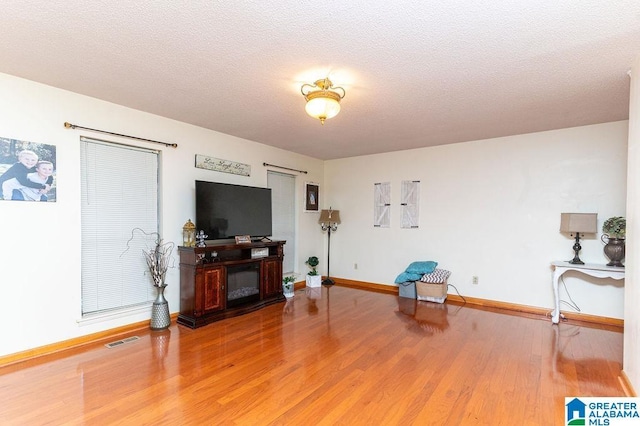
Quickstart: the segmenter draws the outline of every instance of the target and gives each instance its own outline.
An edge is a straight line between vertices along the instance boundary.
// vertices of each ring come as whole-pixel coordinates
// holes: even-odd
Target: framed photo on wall
[[[0,200],[29,201],[56,202],[57,185],[56,180],[56,145],[45,144],[0,137]]]
[[[307,182],[305,184],[305,212],[319,212],[319,186],[317,183]]]

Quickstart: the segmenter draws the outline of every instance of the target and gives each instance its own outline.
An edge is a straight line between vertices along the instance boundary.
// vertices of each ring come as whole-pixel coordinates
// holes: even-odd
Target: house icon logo
[[[573,398],[570,402],[566,404],[566,425],[572,425],[570,426],[579,425],[585,425],[586,414],[585,413],[586,404],[577,398]]]

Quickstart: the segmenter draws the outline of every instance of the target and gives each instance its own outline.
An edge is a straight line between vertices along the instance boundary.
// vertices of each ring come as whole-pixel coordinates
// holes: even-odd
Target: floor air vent
[[[134,336],[113,342],[104,345],[108,348],[112,348],[115,347],[138,340],[139,340],[139,336]]]

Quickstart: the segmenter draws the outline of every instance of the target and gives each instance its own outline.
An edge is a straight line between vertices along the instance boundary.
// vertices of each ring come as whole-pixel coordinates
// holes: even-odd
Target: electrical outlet
[[[358,268],[358,264],[356,263],[354,263],[354,269],[357,270]]]
[[[478,280],[479,282],[478,276],[473,276],[472,279],[472,284],[477,285],[478,285]]]

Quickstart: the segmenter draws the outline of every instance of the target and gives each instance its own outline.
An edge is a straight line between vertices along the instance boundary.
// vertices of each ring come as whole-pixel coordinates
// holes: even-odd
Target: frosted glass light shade
[[[308,115],[315,118],[323,120],[324,119],[328,119],[336,116],[340,111],[340,104],[337,100],[329,98],[323,97],[318,97],[309,100],[306,105],[305,109]]]
[[[318,80],[313,84],[302,84],[301,91],[307,102],[305,108],[307,114],[314,118],[319,119],[323,125],[325,120],[336,116],[340,111],[340,101],[345,95],[345,90],[341,87],[334,87],[331,81],[327,78]]]

